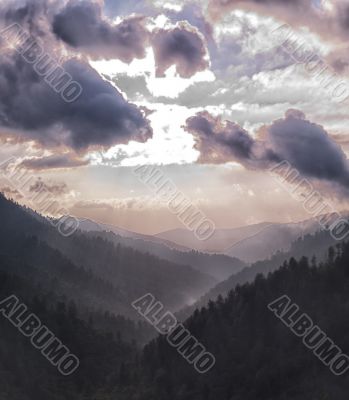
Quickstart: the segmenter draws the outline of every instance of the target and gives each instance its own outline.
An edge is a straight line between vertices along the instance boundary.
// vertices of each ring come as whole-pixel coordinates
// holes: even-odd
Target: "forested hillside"
[[[24,209],[0,195],[0,255],[15,259],[15,263],[20,262],[30,265],[35,272],[35,279],[39,279],[44,284],[55,284],[58,292],[70,298],[89,307],[100,308],[131,317],[136,317],[131,305],[132,301],[148,292],[152,292],[168,307],[174,311],[192,302],[217,283],[211,276],[200,272],[189,266],[179,265],[148,254],[142,253],[130,248],[114,244],[107,240],[99,237],[91,237],[78,231],[72,237],[64,237],[44,219]],[[19,271],[25,270],[21,267]]]
[[[216,300],[219,295],[225,296],[239,284],[243,284],[248,282],[252,282],[259,273],[265,275],[279,268],[285,260],[292,258],[298,259],[304,256],[308,257],[311,262],[322,261],[326,259],[328,249],[331,245],[335,246],[339,243],[332,237],[328,231],[323,230],[313,234],[309,234],[299,238],[291,244],[291,249],[287,252],[283,252],[279,251],[269,259],[257,262],[248,267],[246,267],[239,272],[233,275],[226,280],[219,283],[207,293],[203,296],[194,304],[185,308],[179,312],[180,319],[185,319],[191,315],[196,309],[207,305],[210,300]]]
[[[164,294],[168,304],[178,301],[172,296],[180,290],[185,291],[195,284],[198,272],[187,267],[173,264],[119,245],[114,245],[104,238],[78,234],[70,238],[60,238],[42,218],[32,216],[19,206],[0,197],[2,223],[0,229],[0,300],[14,293],[80,359],[80,366],[72,376],[64,377],[50,364],[6,318],[0,315],[0,398],[6,400],[230,400],[263,400],[346,399],[349,388],[348,374],[336,377],[268,308],[268,304],[284,294],[290,297],[345,353],[349,352],[348,326],[349,316],[349,244],[338,243],[324,254],[326,247],[334,241],[325,231],[299,239],[292,246],[293,259],[284,261],[289,254],[279,253],[272,258],[242,271],[221,284],[227,297],[208,302],[207,306],[194,312],[185,323],[187,330],[217,359],[214,367],[204,375],[200,374],[177,353],[162,335],[149,342],[157,333],[146,321],[135,322],[117,314],[126,299],[131,299],[130,292],[137,297],[140,289]],[[154,285],[142,275],[142,270],[157,278],[163,286]],[[303,256],[316,254],[319,261],[313,257],[309,260]]]
[[[87,322],[80,317],[73,302],[65,303],[57,300],[54,294],[43,291],[41,287],[32,285],[27,279],[19,278],[11,274],[0,272],[0,299],[2,300],[15,293],[19,300],[27,305],[30,312],[34,312],[40,319],[80,360],[80,367],[70,376],[62,376],[43,356],[40,351],[32,346],[29,339],[21,334],[10,322],[0,315],[0,400],[55,400],[96,399],[110,400],[115,398],[113,392],[121,393],[125,384],[134,373],[133,365],[137,364],[137,359],[139,352],[135,344],[125,342],[121,335],[114,335],[96,328],[92,318]],[[129,339],[124,331],[125,339]]]
[[[228,256],[223,254],[215,254],[203,253],[195,250],[181,251],[177,249],[169,247],[163,244],[139,239],[129,238],[122,237],[111,232],[90,232],[89,235],[93,237],[98,236],[102,237],[115,243],[124,246],[133,248],[144,253],[149,253],[163,259],[182,265],[189,265],[195,269],[211,276],[219,281],[226,279],[231,275],[238,272],[246,266],[246,264],[237,258]]]
[[[347,399],[349,388],[349,375],[335,376],[302,342],[299,338],[268,309],[268,304],[283,295],[289,296],[334,342],[344,353],[349,354],[349,243],[338,246],[337,250],[330,249],[327,261],[319,265],[311,265],[305,257],[298,262],[294,259],[284,263],[281,269],[270,274],[267,278],[259,275],[253,283],[237,287],[231,291],[226,299],[220,298],[194,314],[186,323],[186,328],[216,356],[216,365],[206,375],[199,375],[162,337],[146,346],[142,363],[145,374],[143,393],[138,399],[157,400],[279,400],[330,399],[343,400]]]

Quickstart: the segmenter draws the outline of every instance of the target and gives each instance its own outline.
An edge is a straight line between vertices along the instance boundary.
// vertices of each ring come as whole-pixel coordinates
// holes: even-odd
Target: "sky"
[[[137,0],[2,0],[0,7],[0,160],[0,191],[22,204],[41,210],[32,198],[44,189],[69,214],[111,224],[142,233],[151,234],[182,227],[181,222],[149,185],[140,180],[134,172],[138,166],[154,166],[219,228],[229,228],[266,221],[293,222],[311,217],[302,204],[291,196],[292,182],[282,188],[270,169],[286,161],[337,211],[348,210],[349,166],[347,158],[349,150],[348,114],[349,94],[349,2],[340,0],[181,0],[176,2]],[[19,171],[29,182],[24,190],[8,171]],[[58,68],[68,79],[66,89],[50,74]]]

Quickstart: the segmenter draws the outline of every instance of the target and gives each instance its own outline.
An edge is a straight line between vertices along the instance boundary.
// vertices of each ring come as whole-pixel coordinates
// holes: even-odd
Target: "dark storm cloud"
[[[286,114],[285,118],[273,122],[270,126],[266,128],[266,143],[280,158],[289,162],[305,176],[312,178],[336,182],[349,189],[349,167],[347,158],[341,148],[331,137],[322,126],[311,122],[305,119],[305,115],[299,111],[289,110]]]
[[[145,57],[145,50],[148,45],[153,45],[158,76],[163,76],[165,71],[172,65],[176,65],[177,71],[180,76],[187,78],[209,67],[206,59],[207,51],[203,36],[191,25],[187,22],[180,21],[177,27],[169,29],[159,29],[151,34],[145,26],[145,18],[141,16],[128,17],[116,25],[103,18],[102,9],[98,4],[87,1],[83,2],[72,0],[53,18],[53,31],[58,38],[70,46],[95,59],[113,59],[117,58],[127,63],[136,58],[140,59]],[[173,18],[186,17],[204,31],[207,36],[212,34],[210,25],[205,20],[198,7],[184,7],[181,14],[172,13]]]
[[[157,76],[164,76],[165,70],[175,64],[177,73],[184,78],[189,78],[198,72],[205,70],[209,65],[207,58],[207,51],[203,37],[197,30],[187,23],[181,22],[175,28],[167,29],[160,29],[155,32],[152,38],[152,42],[156,64],[156,72]]]
[[[229,121],[223,121],[218,117],[213,117],[207,113],[200,113],[188,119],[186,129],[194,136],[196,144],[195,148],[200,151],[199,163],[223,163],[231,161],[239,162],[246,167],[260,169],[270,168],[283,161],[287,161],[305,177],[334,183],[347,190],[349,189],[349,166],[347,158],[341,148],[320,125],[308,121],[303,113],[297,110],[288,110],[284,118],[275,121],[270,125],[262,128],[258,139],[254,139],[241,127]]]
[[[32,66],[28,64],[19,55],[3,58],[0,67],[0,124],[4,127],[20,131],[27,140],[34,140],[45,146],[56,146],[63,145],[79,151],[84,151],[91,147],[109,147],[116,144],[127,143],[131,140],[144,142],[153,135],[148,121],[136,106],[127,102],[119,92],[109,83],[103,80],[95,70],[88,65],[80,61],[71,59],[63,64],[63,69],[73,77],[80,84],[83,89],[81,96],[74,103],[67,103],[45,82],[33,71]]]
[[[102,17],[102,8],[96,3],[88,1],[83,1],[71,0],[53,19],[52,29],[56,36],[72,47],[81,50],[90,56],[95,59],[119,59],[129,64],[135,58],[141,59],[145,57],[145,49],[148,43],[149,33],[145,26],[145,18],[140,16],[126,18],[116,26]]]
[[[20,166],[30,170],[36,170],[57,169],[71,168],[78,167],[88,165],[88,161],[83,160],[71,154],[64,154],[62,155],[53,155],[45,157],[39,158],[27,158],[21,162]]]
[[[0,12],[0,20],[6,25],[15,22],[26,26],[32,35],[39,36],[45,36],[45,30],[44,26],[48,24],[42,24],[44,17],[48,17],[50,7],[54,7],[55,5],[53,1],[50,2],[50,6],[48,0],[3,0]]]
[[[207,112],[202,112],[193,117],[189,118],[186,122],[186,129],[194,136],[196,143],[195,147],[200,153],[199,163],[209,163],[218,164],[226,162],[228,160],[236,160],[244,163],[252,158],[252,148],[254,144],[254,139],[245,130],[235,123],[228,121],[223,122],[219,117],[213,117]]]
[[[73,59],[69,57],[50,30],[50,14],[55,13],[57,2],[44,0],[6,1],[0,12],[0,25],[6,26],[19,22],[24,31],[31,35],[31,40],[40,44],[49,60],[46,67],[42,66],[41,75],[33,64],[26,61],[23,55],[8,47],[7,41],[15,31],[3,30],[3,39],[0,43],[1,58],[0,59],[0,135],[16,137],[21,140],[33,140],[45,147],[63,146],[79,152],[86,151],[90,148],[106,148],[118,144],[125,144],[132,140],[144,142],[152,136],[152,130],[144,113],[133,104],[129,103],[115,87],[104,79],[82,59]],[[48,82],[55,72],[59,75],[67,74],[82,87],[82,94],[74,101],[69,103],[63,100],[59,93]],[[59,64],[56,60],[62,60]],[[128,35],[127,29],[126,42]]]

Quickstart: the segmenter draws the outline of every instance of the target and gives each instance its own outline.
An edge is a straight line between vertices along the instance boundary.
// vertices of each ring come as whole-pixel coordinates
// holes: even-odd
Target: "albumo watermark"
[[[9,185],[12,188],[20,194],[22,198],[26,200],[26,203],[39,213],[49,215],[55,216],[59,215],[59,218],[47,218],[48,222],[54,227],[55,227],[62,236],[67,237],[71,236],[78,230],[80,223],[78,219],[70,215],[67,209],[61,206],[59,202],[54,197],[43,185],[34,194],[30,190],[31,185],[36,182],[36,178],[26,170],[24,170],[16,166],[16,159],[13,157],[0,164],[0,178],[4,179]]]
[[[319,224],[324,230],[328,230],[333,238],[338,241],[344,240],[349,234],[349,222],[326,201],[320,193],[316,191],[308,179],[302,177],[299,171],[291,166],[289,162],[284,160],[269,169],[269,172],[277,182],[281,186],[290,193],[291,196],[297,201],[301,203],[305,211],[313,217],[314,217]]]
[[[74,354],[70,353],[69,349],[49,330],[47,326],[42,324],[38,316],[30,312],[25,304],[21,303],[15,295],[11,295],[0,302],[0,314],[2,315],[26,337],[28,338],[33,346],[40,351],[43,356],[53,365],[55,366],[62,375],[67,376],[75,372],[79,366],[79,359]]]
[[[36,38],[35,38],[20,25],[16,23],[14,23],[0,31],[0,38],[18,53],[27,63],[32,65],[33,69],[56,93],[60,94],[61,98],[67,103],[71,103],[77,100],[81,95],[83,91],[82,86],[76,81],[73,78],[43,47]]]
[[[213,235],[216,229],[214,222],[206,217],[206,215],[196,206],[192,202],[187,196],[181,192],[173,181],[169,178],[157,167],[148,165],[144,166],[139,166],[134,169],[133,172],[141,182],[149,187],[158,197],[162,201],[167,204],[168,209],[174,214],[176,215],[181,222],[188,230],[192,231],[197,239],[202,241],[207,240]]]
[[[347,81],[343,80],[323,58],[317,53],[308,42],[295,33],[291,26],[287,24],[271,26],[262,29],[262,35],[260,31],[250,34],[248,41],[248,46],[251,51],[269,51],[274,48],[280,48],[289,55],[296,64],[302,65],[305,72],[312,78],[316,79],[320,87],[328,93],[332,101],[339,103],[345,102],[349,97],[349,86]]]
[[[292,302],[290,298],[286,295],[283,295],[269,304],[268,309],[273,312],[275,316],[281,320],[294,334],[302,339],[304,345],[313,352],[314,355],[325,365],[330,368],[332,373],[339,376],[345,374],[349,368],[349,357],[337,346],[334,343],[312,320],[306,313],[302,313],[298,305]]]
[[[211,353],[207,352],[205,347],[185,328],[183,324],[179,323],[175,316],[170,311],[164,312],[164,306],[160,301],[156,301],[155,297],[150,292],[132,303],[132,307],[142,316],[162,335],[166,337],[166,339],[170,346],[176,348],[178,353],[189,363],[193,365],[197,372],[203,374],[212,369],[216,362],[215,358]]]

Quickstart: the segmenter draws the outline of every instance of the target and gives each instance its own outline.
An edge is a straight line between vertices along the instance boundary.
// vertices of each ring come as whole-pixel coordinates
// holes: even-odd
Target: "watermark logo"
[[[343,353],[341,349],[321,330],[319,326],[315,325],[309,315],[301,312],[299,306],[291,301],[291,300],[286,294],[268,304],[268,309],[288,327],[294,334],[302,339],[304,345],[313,352],[314,355],[325,365],[330,368],[332,373],[339,376],[345,374],[349,368],[349,357]]]
[[[343,241],[349,234],[349,222],[326,201],[320,193],[316,191],[308,179],[302,177],[299,171],[291,166],[289,162],[284,160],[269,169],[269,172],[280,186],[282,186],[294,199],[302,204],[304,210],[315,219],[324,230],[328,230],[335,241]]]
[[[170,346],[176,348],[178,353],[202,375],[212,369],[216,362],[215,358],[211,353],[207,352],[205,347],[185,328],[183,324],[179,323],[175,316],[170,311],[164,312],[164,307],[162,303],[156,300],[151,292],[132,302],[132,307],[143,317],[162,335],[166,337],[166,339]]]
[[[157,167],[147,165],[145,166],[139,166],[134,169],[133,172],[141,182],[153,191],[160,200],[167,204],[168,209],[174,214],[176,215],[181,222],[188,230],[192,231],[197,239],[201,241],[208,240],[214,233],[216,229],[214,222],[206,217],[206,215],[196,206],[192,202],[187,196],[181,192],[173,181],[169,178]]]
[[[311,45],[295,34],[291,26],[287,24],[280,25],[282,26],[273,27],[269,30],[259,31],[250,34],[247,41],[247,45],[251,52],[264,52],[269,51],[273,48],[280,48],[290,56],[296,64],[303,65],[305,72],[318,81],[320,87],[329,93],[331,99],[337,103],[342,103],[349,98],[349,86],[347,82],[341,79],[329,64],[320,56],[314,50]]]
[[[62,375],[67,376],[75,372],[79,366],[79,358],[72,354],[69,350],[48,328],[47,326],[43,325],[38,316],[33,313],[30,313],[26,305],[20,302],[18,298],[13,294],[0,302],[0,313],[26,337],[28,338],[33,346],[40,351],[43,356],[54,366],[55,366]]]
[[[20,194],[21,198],[25,199],[27,204],[39,213],[53,216],[60,215],[60,218],[47,218],[50,224],[57,229],[60,234],[65,237],[71,236],[78,230],[80,222],[77,218],[70,216],[68,210],[61,206],[58,201],[54,198],[53,194],[48,191],[43,184],[35,193],[30,192],[30,187],[36,182],[36,178],[27,171],[16,166],[14,157],[13,157],[0,164],[0,178],[4,179],[13,190]]]
[[[44,48],[42,44],[20,25],[16,23],[14,23],[0,31],[0,37],[9,47],[14,49],[17,53],[21,55],[22,59],[32,66],[37,75],[43,79],[56,93],[60,94],[61,98],[67,103],[71,103],[77,100],[81,95],[83,91],[82,86],[76,81],[73,78]]]

